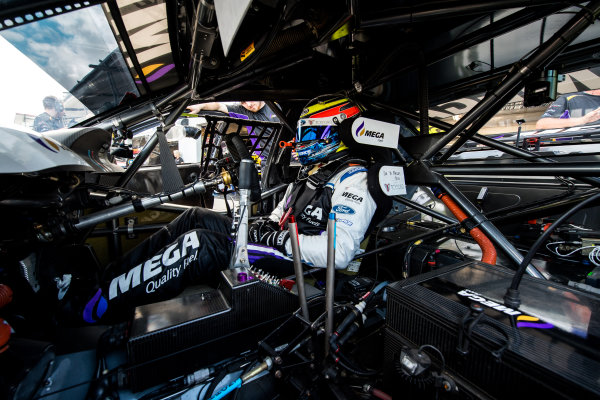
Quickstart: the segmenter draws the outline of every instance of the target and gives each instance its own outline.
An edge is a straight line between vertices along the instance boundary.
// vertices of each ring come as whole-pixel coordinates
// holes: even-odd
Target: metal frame
[[[565,3],[549,2],[555,4],[550,4],[543,6],[529,7],[514,13],[478,30],[454,40],[449,43],[428,52],[424,55],[424,63],[428,66],[440,61],[456,53],[464,50],[531,23],[539,19],[543,18],[569,6]],[[403,60],[405,64],[400,64],[394,71],[384,76],[375,78],[376,74],[368,81],[363,85],[365,90],[371,89],[386,81],[396,78],[407,71],[414,68],[419,65],[418,61],[413,61],[409,60]],[[496,5],[501,5],[499,1]],[[361,26],[365,27],[364,22]],[[504,7],[494,8],[501,9]]]
[[[444,124],[438,121],[431,120],[431,124],[447,130],[444,135],[437,135],[433,140],[430,134],[422,137],[432,142],[421,154],[412,154],[415,159],[406,169],[407,183],[441,187],[459,205],[472,221],[478,227],[518,266],[524,257],[485,216],[443,175],[460,174],[472,175],[525,174],[558,176],[556,175],[573,176],[593,186],[599,186],[600,179],[591,175],[600,175],[600,163],[561,163],[477,134],[478,130],[503,106],[506,101],[517,93],[527,79],[552,61],[582,32],[600,15],[600,1],[594,1],[580,11],[535,52],[521,63],[513,65],[499,85],[486,96],[455,125]],[[525,160],[545,164],[541,165],[528,164],[492,165],[477,164],[443,165],[469,138]],[[423,116],[397,109],[381,103],[374,103],[379,107],[397,112],[423,124]],[[536,277],[543,278],[542,274],[531,264],[527,268],[527,272]],[[474,37],[486,38],[486,33],[475,32]],[[426,102],[429,97],[425,94],[420,94],[421,103]],[[449,148],[439,156],[437,155],[453,141]],[[462,48],[460,44],[452,44],[457,50]],[[536,17],[542,17],[542,13],[535,12]],[[441,59],[451,54],[442,53]],[[402,72],[410,67],[400,67]],[[420,104],[420,110],[424,109],[425,104]],[[496,37],[497,33],[486,32]],[[410,66],[418,67],[418,62]],[[511,29],[507,24],[504,29]]]
[[[444,152],[438,161],[445,161],[453,154],[471,137],[503,106],[507,99],[511,98],[520,90],[522,83],[540,68],[549,63],[590,25],[592,24],[600,12],[600,2],[594,1],[581,11],[558,31],[543,45],[520,65],[515,65],[497,88],[486,96],[445,134],[436,144],[423,154],[420,160],[431,159],[440,151],[453,140],[458,139]]]

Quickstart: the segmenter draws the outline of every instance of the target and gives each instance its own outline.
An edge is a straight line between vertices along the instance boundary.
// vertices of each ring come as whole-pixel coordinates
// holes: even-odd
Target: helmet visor
[[[316,140],[327,140],[338,132],[338,127],[332,118],[314,118],[312,119],[300,119],[298,122],[296,136],[296,143],[298,143]]]

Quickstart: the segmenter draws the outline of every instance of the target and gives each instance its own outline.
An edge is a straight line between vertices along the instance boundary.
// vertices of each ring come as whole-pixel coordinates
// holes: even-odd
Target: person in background
[[[64,116],[64,109],[62,102],[53,96],[46,96],[43,101],[44,112],[36,117],[33,125],[33,129],[38,132],[44,132],[59,129],[66,127]]]
[[[600,89],[581,92],[577,92],[563,95],[551,104],[536,124],[536,129],[548,129],[565,128],[596,123],[600,118]]]
[[[203,103],[187,106],[188,112],[197,114],[201,111],[219,111],[235,118],[246,117],[251,120],[261,121],[280,122],[280,120],[270,107],[263,101],[242,101],[239,105],[216,102]],[[272,143],[263,139],[259,145],[264,148],[260,157],[264,160],[267,159]],[[267,128],[267,139],[270,134],[270,130]]]
[[[175,159],[175,163],[177,164],[181,164],[185,162],[184,161],[180,154],[179,150],[173,150],[173,154]]]
[[[263,101],[243,101],[238,105],[227,104],[218,102],[201,103],[188,106],[188,111],[196,114],[203,110],[206,111],[219,111],[228,114],[238,114],[249,117],[249,119],[261,121],[270,121],[279,122],[279,120],[271,108]]]

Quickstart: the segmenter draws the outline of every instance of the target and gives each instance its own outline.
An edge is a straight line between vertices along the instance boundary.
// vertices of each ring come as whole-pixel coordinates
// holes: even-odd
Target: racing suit
[[[187,211],[107,268],[103,282],[83,309],[83,319],[89,323],[97,322],[106,314],[111,319],[124,317],[135,306],[165,300],[181,293],[185,286],[209,281],[217,277],[219,271],[228,267],[234,244],[230,235],[231,222],[228,217],[202,208],[194,208]],[[339,166],[333,174],[324,169],[314,175],[321,179],[308,177],[297,181],[289,186],[283,199],[269,217],[271,221],[284,224],[282,217],[294,213],[297,222],[299,235],[299,245],[303,262],[310,266],[327,267],[327,238],[326,228],[329,212],[336,212],[336,268],[345,268],[358,249],[377,207],[368,191],[366,167],[348,164]],[[293,270],[290,240],[277,248],[258,243],[248,243],[249,264],[276,274],[290,274]]]
[[[282,200],[268,218],[278,224],[287,213],[295,215],[299,234],[299,246],[303,263],[317,267],[327,267],[327,234],[326,230],[329,213],[336,213],[336,242],[335,265],[338,270],[346,267],[356,253],[365,234],[377,207],[368,190],[367,181],[367,169],[360,165],[347,165],[328,179],[321,189],[317,188],[308,195],[309,199],[303,205],[301,200],[302,194],[310,190],[313,183],[310,178],[289,186]],[[291,245],[288,241],[286,245],[286,253],[291,257]],[[248,249],[251,256],[254,245]]]

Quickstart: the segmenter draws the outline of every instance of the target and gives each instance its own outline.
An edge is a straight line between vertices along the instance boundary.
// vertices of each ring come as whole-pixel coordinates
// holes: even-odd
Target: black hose
[[[233,157],[237,161],[244,159],[250,159],[251,157],[250,153],[242,138],[237,134],[227,134],[225,138],[226,143]]]
[[[212,395],[217,386],[228,374],[229,373],[226,368],[220,371],[211,382],[207,389],[203,398],[210,398]],[[201,389],[198,394],[198,400],[200,400],[200,394],[203,393]]]

